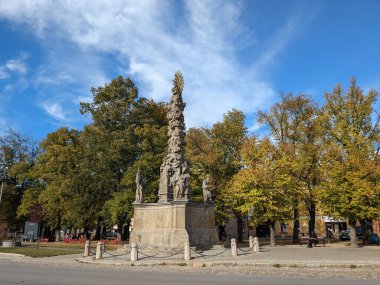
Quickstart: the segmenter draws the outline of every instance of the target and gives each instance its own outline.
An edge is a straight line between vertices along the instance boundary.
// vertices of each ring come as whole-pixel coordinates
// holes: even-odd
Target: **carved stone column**
[[[159,203],[165,203],[173,201],[178,202],[186,202],[190,200],[192,192],[190,185],[190,173],[189,168],[184,156],[185,139],[185,126],[183,112],[186,104],[182,101],[183,79],[181,72],[177,72],[173,81],[172,96],[167,115],[168,121],[168,153],[161,167],[159,191]]]

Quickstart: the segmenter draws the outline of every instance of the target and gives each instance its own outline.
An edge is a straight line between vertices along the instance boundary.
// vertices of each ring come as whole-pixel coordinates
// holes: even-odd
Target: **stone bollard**
[[[191,255],[190,246],[189,242],[185,242],[184,247],[184,260],[189,261],[187,260],[191,260]]]
[[[88,257],[90,253],[90,241],[88,240],[86,240],[85,245],[84,253],[83,255],[84,257]]]
[[[232,238],[234,239],[231,239],[231,253],[233,257],[237,257],[238,253],[237,255],[237,248],[236,239]]]
[[[259,244],[258,237],[254,237],[253,242],[253,251],[255,252],[259,252]]]
[[[253,249],[254,245],[254,240],[253,236],[249,236],[249,249]]]
[[[138,260],[138,252],[137,245],[136,243],[132,243],[131,246],[131,262],[134,262]]]
[[[96,254],[95,259],[97,260],[102,259],[103,249],[103,244],[102,242],[98,242],[97,245],[96,250]]]

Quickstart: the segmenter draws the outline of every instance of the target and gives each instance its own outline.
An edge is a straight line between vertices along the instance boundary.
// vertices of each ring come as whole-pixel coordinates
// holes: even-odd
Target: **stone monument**
[[[136,181],[135,179],[136,185],[136,192],[134,204],[138,204],[143,202],[142,186],[142,182],[140,174],[140,166],[136,174]]]
[[[215,218],[214,207],[212,203],[198,204],[191,202],[192,190],[190,184],[190,173],[188,164],[184,157],[185,137],[185,128],[183,112],[186,104],[182,101],[182,92],[184,84],[182,74],[177,72],[173,81],[172,96],[167,114],[168,122],[168,153],[163,162],[160,168],[160,180],[158,194],[159,199],[157,203],[142,203],[138,198],[140,194],[136,188],[136,199],[134,206],[133,228],[131,232],[130,243],[136,243],[141,247],[147,247],[161,249],[182,249],[186,241],[192,246],[209,247],[218,242],[218,236],[215,224]],[[138,180],[136,176],[136,186],[139,187]]]
[[[173,81],[172,96],[167,116],[168,120],[168,153],[160,169],[160,180],[158,196],[159,196],[159,203],[164,203],[172,201],[181,202],[186,202],[190,200],[192,192],[192,190],[189,184],[190,172],[186,161],[184,157],[185,135],[185,128],[183,112],[186,104],[182,101],[183,79],[181,74],[177,72]]]

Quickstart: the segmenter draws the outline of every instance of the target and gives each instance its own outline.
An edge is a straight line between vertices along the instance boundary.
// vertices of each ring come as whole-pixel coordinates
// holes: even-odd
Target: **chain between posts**
[[[118,256],[126,255],[130,254],[130,251],[127,252],[122,254],[114,254],[110,253],[111,249],[110,248],[106,249],[108,248],[104,245],[104,250],[103,252],[111,256],[117,257]]]
[[[198,251],[195,249],[190,247],[191,250],[197,254],[204,258],[211,257],[215,257],[220,255],[224,253],[230,249],[228,248],[227,248],[216,254],[208,255],[203,254],[203,252]]]
[[[175,256],[184,251],[183,249],[180,250],[172,254],[163,256],[157,255],[149,255],[144,253],[140,250],[138,250],[138,254],[140,255],[140,254],[144,256],[146,258],[163,259],[164,259]]]
[[[243,249],[238,246],[237,245],[237,249],[238,249],[243,252],[249,252],[255,247],[253,246],[247,249]]]

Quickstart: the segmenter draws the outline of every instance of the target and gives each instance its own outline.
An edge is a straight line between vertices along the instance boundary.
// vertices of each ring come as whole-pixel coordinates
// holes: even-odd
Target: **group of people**
[[[70,232],[65,234],[64,238],[67,239],[71,240],[74,239],[78,239],[85,238],[86,236],[84,232],[78,231],[76,233]]]

